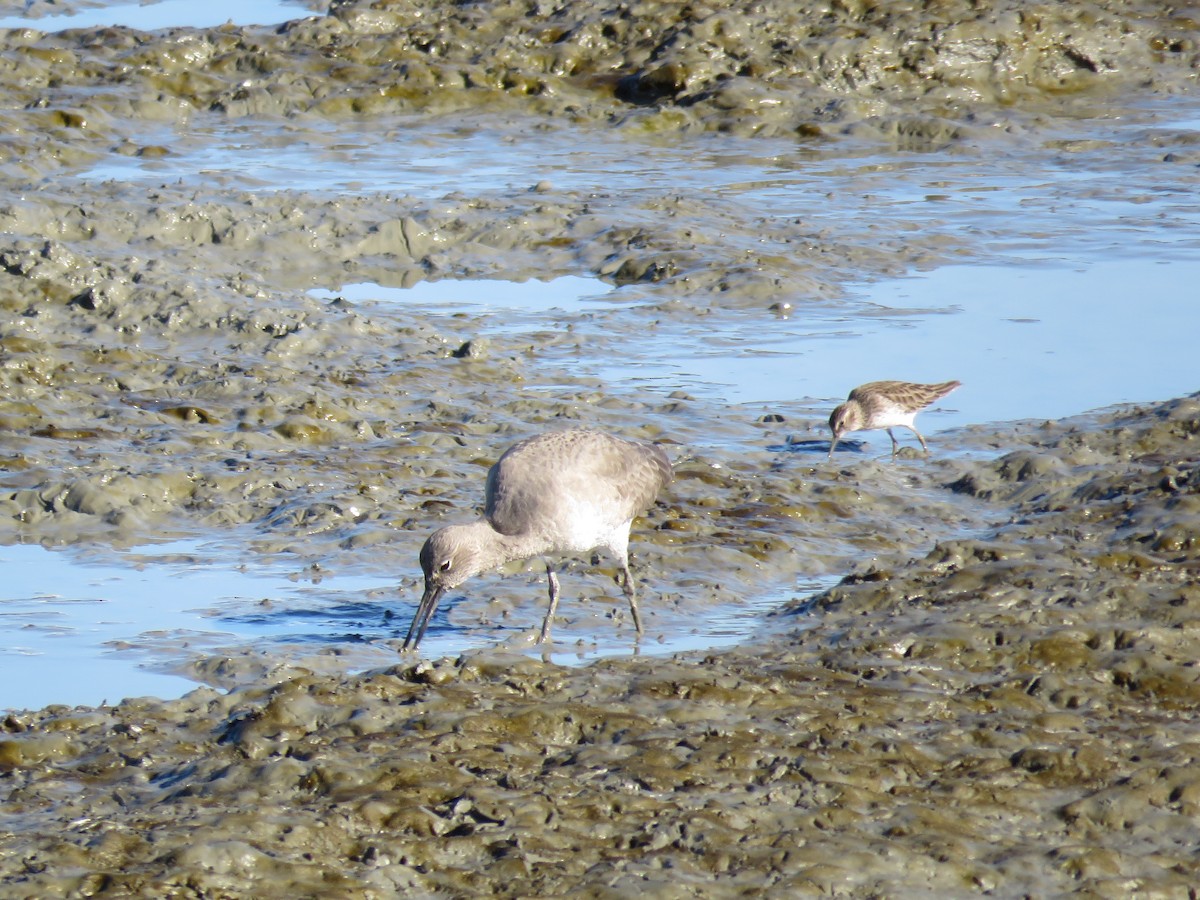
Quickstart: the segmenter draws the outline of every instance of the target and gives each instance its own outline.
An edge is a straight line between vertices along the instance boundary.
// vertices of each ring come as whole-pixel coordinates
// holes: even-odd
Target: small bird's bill
[[[425,590],[419,603],[402,648],[402,652],[417,648],[425,633],[430,619],[435,611],[438,603],[445,590],[443,586],[435,584],[427,584]]]

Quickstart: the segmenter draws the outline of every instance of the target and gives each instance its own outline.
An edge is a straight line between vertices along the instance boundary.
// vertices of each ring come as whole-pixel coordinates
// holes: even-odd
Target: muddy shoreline
[[[1015,236],[984,221],[913,213],[904,222],[748,213],[735,203],[675,190],[640,195],[556,188],[552,178],[509,189],[439,195],[230,188],[213,179],[126,182],[80,178],[97,160],[186,156],[213,122],[248,121],[276,138],[388,120],[387,139],[403,139],[405,116],[492,116],[506,128],[573,128],[593,139],[702,134],[788,140],[814,160],[888,151],[1025,155],[1031,168],[1064,154],[1119,157],[1120,183],[1154,184],[1169,170],[1184,196],[1197,179],[1196,133],[1182,126],[1138,134],[1133,157],[1120,136],[1059,140],[1063,122],[1117,122],[1140,103],[1195,89],[1196,23],[1166,4],[747,4],[738,6],[463,4],[354,1],[276,28],[0,31],[0,385],[0,541],[132,547],[147,540],[250,532],[246,553],[384,574],[413,594],[416,549],[429,529],[469,514],[497,449],[536,430],[581,423],[663,443],[677,461],[677,482],[634,531],[650,632],[660,609],[686,616],[804,577],[846,575],[839,586],[780,611],[766,633],[735,650],[562,667],[498,648],[345,675],[245,651],[182,663],[201,687],[182,698],[11,712],[0,722],[0,886],[11,896],[731,896],[766,890],[781,895],[1196,896],[1196,652],[1200,401],[1195,396],[1065,420],[976,426],[939,436],[930,460],[791,452],[822,432],[806,400],[776,409],[731,408],[678,391],[638,391],[582,374],[598,353],[620,357],[624,339],[721,313],[773,320],[836,301],[848,283],[986,257]],[[495,314],[444,315],[311,295],[357,281],[399,286],[442,278],[514,280],[584,274],[636,292],[637,301],[504,330]],[[519,577],[456,605],[456,628],[539,620]],[[603,598],[613,571],[579,561],[571,574]],[[564,603],[565,630],[585,605]]]
[[[956,896],[1073,894],[1185,897],[1195,884],[1196,674],[1193,651],[1200,607],[1195,581],[1200,399],[1191,398],[1030,430],[1016,438],[1021,447],[991,463],[964,463],[943,488],[995,502],[996,526],[983,537],[942,542],[921,560],[866,567],[795,614],[811,626],[740,650],[672,659],[624,659],[569,670],[500,651],[405,664],[352,677],[304,675],[221,694],[202,688],[177,701],[133,700],[106,709],[57,708],[8,716],[0,749],[9,821],[1,859],[8,889],[27,895],[99,893],[148,896],[180,891],[250,897],[264,891],[373,897],[395,893],[609,896],[635,890],[665,896],[732,896],[748,890],[917,896],[931,889]]]

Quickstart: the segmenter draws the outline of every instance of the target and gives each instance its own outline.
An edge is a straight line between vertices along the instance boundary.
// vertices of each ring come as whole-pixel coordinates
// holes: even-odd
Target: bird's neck
[[[462,526],[474,533],[473,537],[482,557],[483,569],[490,569],[518,559],[523,559],[544,554],[550,547],[550,543],[539,533],[527,533],[516,535],[506,535],[497,531],[484,519]]]

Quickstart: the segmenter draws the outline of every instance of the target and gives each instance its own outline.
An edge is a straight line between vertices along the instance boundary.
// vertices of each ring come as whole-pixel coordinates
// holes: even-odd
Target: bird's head
[[[863,423],[860,407],[855,403],[847,402],[841,404],[834,409],[829,418],[829,426],[836,440],[846,433],[860,429]]]
[[[420,553],[420,561],[424,576],[426,593],[435,588],[442,592],[456,587],[481,570],[477,542],[471,541],[468,527],[451,525],[435,531],[426,541]]]
[[[403,646],[403,650],[416,649],[439,602],[445,592],[456,587],[484,568],[478,541],[473,539],[474,533],[472,526],[455,525],[442,528],[432,534],[422,547],[420,558],[425,584],[424,591]]]
[[[859,429],[865,424],[861,408],[857,402],[847,401],[836,407],[831,414],[828,423],[832,433],[832,438],[828,457],[832,459],[834,451],[840,439],[845,433]]]

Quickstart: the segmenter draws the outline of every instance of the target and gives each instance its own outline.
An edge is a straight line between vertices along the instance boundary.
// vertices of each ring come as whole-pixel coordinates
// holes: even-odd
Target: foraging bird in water
[[[520,441],[508,449],[487,473],[484,516],[468,524],[447,526],[432,533],[419,554],[426,585],[402,649],[416,649],[442,595],[473,576],[513,560],[554,553],[585,552],[602,547],[619,562],[637,634],[643,634],[628,557],[629,534],[633,519],[647,509],[672,477],[671,463],[660,447],[588,430],[570,430],[543,434]],[[559,598],[559,584],[554,569],[546,562],[550,602],[538,642],[547,640]]]
[[[935,384],[921,384],[896,381],[877,381],[860,385],[851,391],[846,401],[835,408],[829,419],[829,426],[833,434],[829,454],[830,460],[838,442],[845,433],[860,430],[886,429],[892,441],[892,456],[896,455],[898,443],[892,431],[893,427],[906,427],[916,435],[924,451],[928,453],[926,441],[915,427],[915,414],[962,385],[957,379]]]

